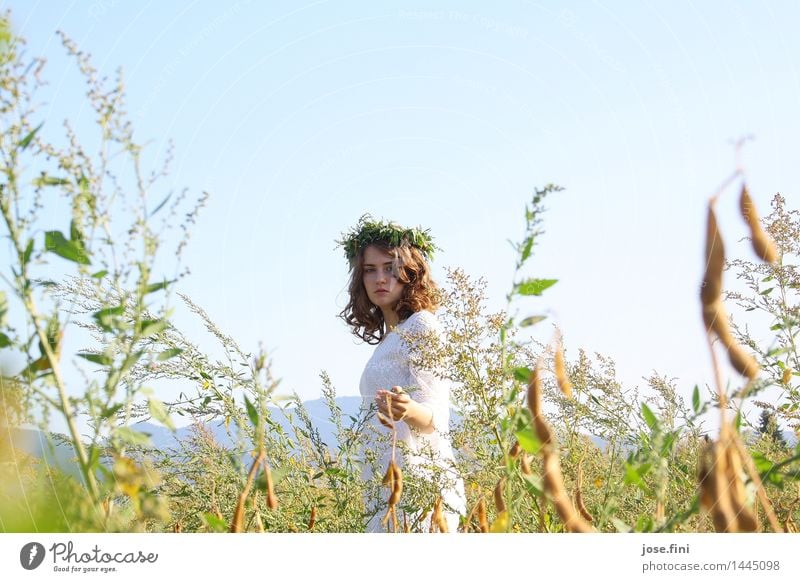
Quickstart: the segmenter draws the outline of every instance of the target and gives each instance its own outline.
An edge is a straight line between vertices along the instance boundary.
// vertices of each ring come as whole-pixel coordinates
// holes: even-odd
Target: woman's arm
[[[425,434],[433,432],[433,412],[429,406],[415,401],[399,386],[394,386],[391,391],[385,390],[378,390],[376,394],[376,402],[380,413],[385,417],[398,421],[404,421],[410,426]],[[380,420],[386,426],[391,427],[391,424]]]

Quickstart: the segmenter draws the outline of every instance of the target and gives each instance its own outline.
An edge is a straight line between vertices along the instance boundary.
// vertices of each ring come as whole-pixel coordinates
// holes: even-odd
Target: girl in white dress
[[[363,478],[371,479],[373,465],[385,470],[392,458],[392,448],[380,445],[378,436],[394,430],[399,444],[395,460],[402,471],[411,471],[425,479],[441,498],[441,506],[448,531],[455,532],[466,509],[463,482],[454,470],[452,446],[448,437],[450,382],[416,363],[419,350],[425,349],[426,342],[444,340],[442,328],[434,312],[438,306],[438,288],[432,279],[426,257],[431,258],[435,248],[427,231],[403,228],[393,223],[377,222],[365,214],[354,229],[340,241],[350,263],[349,302],[340,315],[352,329],[352,333],[366,342],[377,346],[361,377],[360,388],[364,408],[372,413],[365,440],[365,456],[372,460],[364,463]],[[390,524],[385,518],[389,491],[379,501],[367,498],[368,532],[389,531]],[[420,507],[418,515],[405,515],[403,521],[416,531],[429,531],[433,507]]]

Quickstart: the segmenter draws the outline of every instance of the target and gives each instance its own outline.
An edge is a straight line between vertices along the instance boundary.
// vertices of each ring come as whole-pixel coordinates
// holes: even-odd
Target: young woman
[[[395,460],[402,470],[412,470],[428,479],[443,501],[442,508],[450,532],[455,532],[466,509],[463,482],[453,470],[453,451],[448,437],[450,383],[430,370],[414,364],[415,355],[432,336],[443,339],[442,327],[434,313],[438,306],[438,287],[431,278],[428,262],[435,248],[427,231],[403,228],[393,223],[373,220],[366,214],[351,232],[338,242],[343,246],[350,265],[349,302],[340,315],[352,329],[352,333],[368,343],[377,345],[360,378],[360,392],[366,406],[375,412],[370,427],[375,433],[394,429],[399,446]],[[372,516],[367,526],[367,532],[388,531],[385,520],[387,491],[381,504],[366,509]],[[380,452],[365,450],[366,457],[373,453],[377,466],[385,470],[391,459],[391,450],[385,447]],[[428,516],[423,520],[416,520],[421,516],[406,516],[406,523],[416,523],[416,530],[428,531],[432,507],[420,508]],[[372,478],[371,463],[365,462],[364,478]],[[367,434],[366,447],[373,441]]]

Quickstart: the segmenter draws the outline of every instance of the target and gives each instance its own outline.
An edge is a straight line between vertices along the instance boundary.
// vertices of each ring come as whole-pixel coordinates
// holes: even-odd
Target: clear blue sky
[[[763,214],[776,190],[798,207],[800,104],[800,10],[796,2],[463,2],[127,2],[100,0],[92,2],[7,2],[15,29],[29,40],[30,53],[49,57],[50,98],[44,112],[54,128],[65,118],[90,119],[75,66],[64,57],[54,30],[65,30],[108,75],[122,65],[128,88],[128,105],[140,141],[153,140],[148,153],[157,159],[171,137],[177,149],[171,184],[213,194],[194,231],[186,261],[193,271],[181,288],[249,350],[264,341],[285,390],[294,389],[305,399],[319,397],[319,370],[328,370],[341,395],[357,395],[359,374],[373,347],[356,344],[336,315],[346,303],[347,264],[332,242],[364,212],[431,229],[442,249],[433,265],[440,281],[447,265],[487,279],[491,308],[501,308],[510,283],[514,258],[506,239],[520,239],[523,209],[534,187],[553,181],[567,189],[547,201],[546,231],[527,274],[561,279],[545,296],[520,306],[523,312],[556,314],[572,356],[580,346],[616,358],[619,377],[632,386],[654,370],[678,378],[683,395],[712,378],[698,307],[706,199],[734,167],[730,138],[755,134],[743,154],[753,195]],[[745,233],[732,191],[720,202],[721,222],[732,255],[750,256],[748,246],[731,244]],[[174,321],[200,340],[203,327],[184,311]]]

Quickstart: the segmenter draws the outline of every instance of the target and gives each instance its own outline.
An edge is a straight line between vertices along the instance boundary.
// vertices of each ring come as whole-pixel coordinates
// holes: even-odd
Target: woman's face
[[[370,301],[375,305],[383,310],[392,309],[400,299],[405,285],[396,278],[394,266],[395,260],[391,255],[375,246],[370,245],[365,250],[363,258],[363,283]]]

